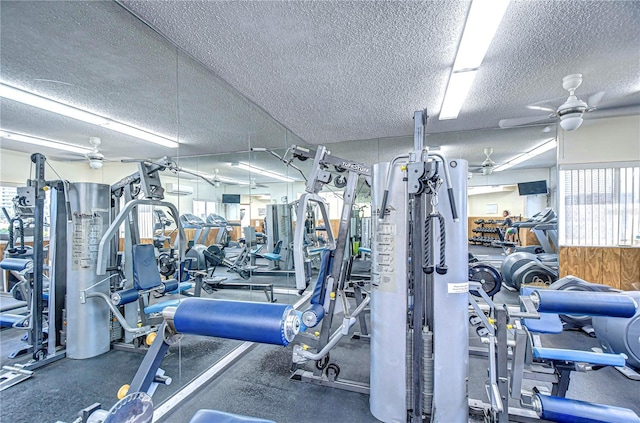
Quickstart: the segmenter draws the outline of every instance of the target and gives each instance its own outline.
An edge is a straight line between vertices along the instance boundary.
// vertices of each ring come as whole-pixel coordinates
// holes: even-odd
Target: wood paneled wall
[[[634,290],[632,283],[640,283],[640,248],[620,247],[560,247],[560,278],[571,274],[590,282],[608,285],[617,289],[628,290]]]

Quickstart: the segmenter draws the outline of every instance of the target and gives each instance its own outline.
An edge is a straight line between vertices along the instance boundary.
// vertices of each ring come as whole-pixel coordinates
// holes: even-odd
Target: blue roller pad
[[[327,250],[327,247],[318,247],[316,248],[310,249],[309,252],[311,254],[321,253]]]
[[[371,254],[371,249],[369,248],[359,247],[359,252],[370,254]]]
[[[543,312],[566,314],[619,317],[631,317],[635,315],[637,304],[631,297],[623,294],[600,292],[572,291],[540,290],[534,290],[540,300],[538,311]]]
[[[566,423],[640,423],[640,419],[637,414],[631,410],[619,407],[598,404],[558,397],[536,394],[542,406],[541,418],[552,421]]]
[[[525,325],[530,332],[540,333],[555,334],[562,333],[563,329],[563,325],[561,320],[558,314],[550,313],[540,313],[540,319],[524,319],[522,320],[524,327]]]
[[[310,300],[310,304],[324,304],[324,300],[326,289],[326,277],[329,273],[331,269],[332,260],[331,255],[331,250],[326,249],[322,253],[320,267],[317,279],[312,296]]]
[[[312,313],[315,317],[314,323],[308,326],[309,327],[314,327],[318,325],[323,318],[325,314],[325,310],[321,304],[311,304],[309,308],[302,313],[305,314]]]
[[[538,347],[533,347],[533,357],[541,359],[588,363],[596,365],[613,366],[624,366],[626,362],[624,356],[620,354],[600,353],[585,351],[565,349],[561,349]]]
[[[139,292],[136,288],[132,288],[130,289],[129,289],[117,292],[117,293],[120,297],[120,301],[115,305],[122,305],[131,303],[138,300],[139,296]]]
[[[179,286],[177,280],[175,279],[171,279],[169,280],[165,280],[163,283],[164,287],[163,291],[167,293],[173,291],[177,290]]]
[[[162,312],[165,308],[171,306],[171,307],[175,307],[179,306],[181,300],[177,299],[172,299],[174,300],[169,300],[158,303],[145,307],[144,310],[145,314],[149,314]]]
[[[181,333],[224,338],[279,345],[288,345],[284,332],[284,318],[287,312],[293,308],[289,305],[270,303],[263,303],[197,298],[189,298],[182,301],[174,316],[174,324],[177,331]]]
[[[19,272],[28,269],[32,264],[32,259],[16,258],[4,258],[0,263],[0,268],[11,271],[15,271]]]
[[[238,415],[220,411],[210,410],[199,410],[190,421],[189,423],[275,423],[274,421],[257,418]]]

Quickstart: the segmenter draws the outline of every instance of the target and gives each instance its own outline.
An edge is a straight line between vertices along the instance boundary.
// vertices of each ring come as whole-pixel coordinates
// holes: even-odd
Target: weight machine
[[[313,372],[298,368],[292,375],[292,379],[336,387],[362,393],[368,393],[368,386],[358,382],[338,379],[339,368],[335,363],[329,364],[328,353],[358,320],[362,337],[368,337],[368,332],[364,312],[370,301],[370,295],[364,293],[361,284],[349,280],[351,264],[354,257],[350,254],[349,232],[358,179],[362,176],[370,183],[371,171],[370,167],[334,156],[323,146],[314,151],[295,145],[290,148],[291,157],[303,160],[313,158],[312,170],[307,180],[305,192],[299,199],[297,213],[299,221],[295,226],[294,247],[294,265],[296,276],[296,288],[303,291],[307,286],[310,263],[304,256],[306,228],[302,220],[306,218],[308,206],[312,203],[317,204],[325,224],[327,239],[324,266],[320,273],[311,302],[311,307],[302,314],[302,322],[308,327],[314,327],[322,322],[318,338],[313,340],[316,344],[317,353],[312,353],[306,345],[295,345],[292,360],[296,367],[308,361],[316,361]],[[336,240],[330,226],[330,221],[326,205],[318,193],[333,180],[336,187],[343,188],[343,206]],[[344,312],[343,324],[332,333],[331,329],[334,313]],[[347,288],[351,288],[356,301],[356,309],[350,310],[348,300]],[[337,173],[334,180],[332,172]]]
[[[22,273],[24,280],[19,283],[24,284],[22,292],[28,304],[28,313],[26,317],[21,316],[14,326],[27,330],[27,346],[11,354],[12,358],[27,353],[31,353],[31,359],[25,364],[8,367],[2,375],[2,390],[31,376],[33,370],[65,357],[65,325],[64,316],[68,262],[67,251],[67,225],[72,219],[72,206],[69,202],[69,193],[75,187],[62,180],[46,180],[45,175],[46,157],[37,153],[30,156],[34,172],[34,178],[28,180],[26,186],[18,188],[17,197],[14,202],[17,213],[14,218],[32,218],[34,222],[33,245],[30,249],[24,245],[24,231],[21,231],[21,247],[10,246],[0,264],[0,269]],[[48,189],[50,206],[48,286],[46,291],[44,233],[45,196]]]
[[[606,348],[606,352],[572,350],[546,347],[542,345],[539,334],[561,334],[563,327],[559,314],[592,316],[596,319],[608,320],[619,329],[614,336],[603,331],[603,339],[608,336],[619,347],[625,330],[631,332],[637,313],[637,293],[562,291],[524,287],[519,298],[520,306],[512,307],[498,306],[491,301],[478,283],[470,283],[470,290],[478,296],[469,296],[469,301],[475,312],[471,320],[473,325],[479,325],[476,331],[488,349],[474,349],[473,354],[489,358],[487,389],[489,404],[476,400],[470,400],[469,407],[482,413],[487,421],[503,423],[514,421],[530,422],[539,420],[565,422],[589,421],[594,422],[639,423],[640,419],[634,412],[628,409],[566,398],[572,372],[588,372],[611,366],[617,368],[624,367],[630,350],[624,348]],[[523,389],[525,379],[534,382],[533,388]],[[551,392],[544,386],[540,382],[551,383]],[[519,406],[513,406],[514,400],[519,402]],[[603,346],[610,347],[604,339]],[[484,303],[478,301],[481,296]]]
[[[106,197],[110,202],[111,223],[101,237],[97,253],[97,262],[95,274],[101,276],[109,274],[103,281],[124,275],[123,285],[119,286],[115,283],[103,284],[99,291],[87,294],[83,299],[101,300],[106,302],[107,308],[102,304],[98,305],[94,302],[96,309],[106,313],[110,310],[117,319],[124,332],[125,345],[140,341],[141,337],[150,331],[152,322],[147,320],[144,310],[148,306],[149,292],[134,292],[134,281],[137,275],[134,274],[134,246],[140,245],[140,236],[138,224],[138,206],[145,205],[167,208],[172,219],[176,223],[177,233],[174,248],[176,255],[175,260],[182,264],[184,258],[186,237],[176,207],[171,203],[164,201],[164,190],[160,184],[159,171],[178,169],[167,157],[155,162],[140,160],[136,161],[137,171],[112,185]],[[120,239],[119,235],[120,227],[124,222],[124,250],[121,256],[119,250]],[[110,332],[119,329],[106,327],[99,330],[107,340],[112,338]],[[124,302],[122,294],[135,295],[137,301]],[[125,200],[124,207],[119,206],[121,197]],[[142,320],[142,327],[138,327],[138,320]],[[165,285],[158,285],[158,289],[163,290]],[[124,314],[120,313],[120,308],[124,309]],[[179,290],[181,281],[177,281]]]

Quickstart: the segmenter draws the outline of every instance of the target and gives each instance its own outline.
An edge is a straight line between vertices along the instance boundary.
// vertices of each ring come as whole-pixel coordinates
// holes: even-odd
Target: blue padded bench
[[[0,268],[4,269],[4,270],[20,272],[24,271],[32,267],[33,259],[9,257],[3,259],[0,263]]]
[[[276,423],[272,421],[258,418],[244,416],[220,411],[210,410],[199,410],[190,421],[189,423]]]
[[[258,254],[258,256],[268,260],[274,262],[274,266],[279,269],[279,262],[281,258],[280,252],[282,244],[282,240],[279,240],[276,244],[272,252],[268,253]]]
[[[561,320],[558,314],[550,313],[540,313],[540,319],[523,319],[523,325],[531,332],[547,334],[560,334],[563,330],[563,325]]]
[[[603,366],[614,366],[618,367],[626,365],[626,360],[624,354],[600,353],[586,351],[538,347],[533,347],[533,354],[534,358],[549,360],[561,361],[580,362]]]

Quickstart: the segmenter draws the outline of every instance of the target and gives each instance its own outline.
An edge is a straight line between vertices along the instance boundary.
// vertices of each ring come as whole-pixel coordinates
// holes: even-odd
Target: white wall
[[[501,218],[503,210],[508,210],[511,215],[524,215],[525,209],[525,197],[519,196],[517,190],[504,191],[484,194],[472,195],[468,196],[468,216],[489,216]],[[487,213],[487,204],[497,204],[497,213]]]
[[[561,131],[558,138],[559,143],[558,154],[558,165],[597,163],[640,161],[640,115],[613,118],[585,120],[579,129],[571,132]]]
[[[45,178],[52,180],[59,179],[57,175],[51,170],[51,167],[60,175],[60,178],[75,182],[91,182],[108,184],[112,184],[126,176],[136,171],[136,165],[132,163],[109,162],[105,162],[103,168],[98,170],[90,169],[86,161],[63,161],[47,160],[49,166],[45,170]],[[7,185],[24,185],[30,176],[30,171],[32,163],[30,159],[31,154],[13,151],[4,149],[0,149],[0,182]]]
[[[539,168],[541,169],[510,170],[499,172],[494,172],[493,174],[485,176],[480,174],[474,173],[471,179],[468,180],[468,186],[505,185],[542,180],[546,180],[549,184],[551,169],[547,168]]]

